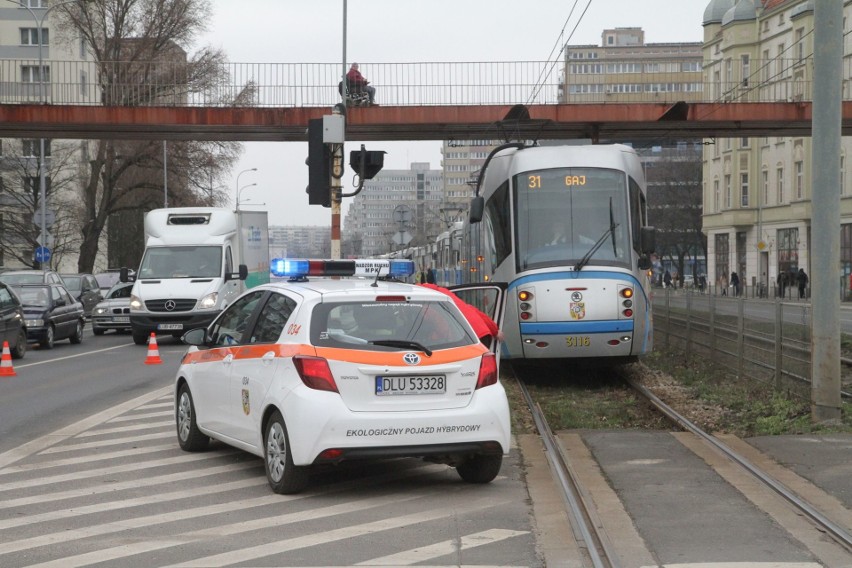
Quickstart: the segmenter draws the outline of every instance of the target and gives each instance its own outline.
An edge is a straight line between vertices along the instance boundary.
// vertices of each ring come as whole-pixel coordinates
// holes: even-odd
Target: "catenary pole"
[[[811,407],[812,421],[816,423],[840,420],[841,412],[839,292],[840,277],[840,152],[842,109],[841,105],[843,42],[843,0],[821,0],[814,3],[814,81],[812,125],[812,192],[811,247],[812,259],[810,280],[812,295],[812,357],[811,370],[812,384]]]

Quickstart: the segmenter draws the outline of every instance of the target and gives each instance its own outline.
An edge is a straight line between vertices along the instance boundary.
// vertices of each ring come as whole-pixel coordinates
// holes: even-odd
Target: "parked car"
[[[108,291],[104,300],[97,304],[92,312],[92,330],[95,335],[101,335],[110,329],[130,332],[130,321],[129,317],[130,307],[130,296],[134,282],[119,282]]]
[[[83,304],[84,312],[86,318],[91,317],[92,311],[95,307],[103,298],[98,281],[95,279],[94,275],[84,273],[82,274],[61,274],[67,289],[72,296],[78,301]]]
[[[17,359],[23,358],[26,352],[28,338],[23,308],[20,300],[12,288],[6,284],[0,282],[0,344],[4,341],[8,341],[12,358]]]
[[[120,275],[121,273],[120,269],[110,269],[106,271],[94,274],[97,281],[102,292],[105,294],[114,286],[120,282]],[[129,269],[128,274],[130,282],[135,279],[135,271]]]
[[[65,284],[60,274],[51,270],[45,270],[28,269],[24,270],[11,270],[0,274],[0,281],[4,282],[12,286],[16,286],[22,284]]]
[[[83,337],[84,315],[82,304],[74,299],[62,284],[24,284],[13,287],[23,306],[26,327],[29,341],[38,342],[42,348],[49,349],[53,348],[55,340],[68,338],[74,344],[81,344]]]

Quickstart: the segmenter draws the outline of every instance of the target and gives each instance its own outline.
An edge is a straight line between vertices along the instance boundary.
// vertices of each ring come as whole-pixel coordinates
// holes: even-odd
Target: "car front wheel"
[[[55,341],[55,331],[53,325],[48,325],[45,331],[44,336],[40,342],[40,346],[45,349],[53,349]]]
[[[132,331],[134,343],[137,345],[147,345],[149,337],[149,335],[143,332],[141,333],[134,331],[133,333]]]
[[[27,346],[27,336],[26,332],[22,328],[19,332],[17,340],[14,349],[11,350],[11,355],[13,359],[20,359],[24,357],[26,352]]]
[[[477,483],[482,484],[491,482],[499,473],[502,463],[502,455],[477,455],[470,457],[462,463],[457,466],[457,472],[463,480],[469,483]]]
[[[78,320],[76,326],[74,333],[70,337],[69,339],[72,344],[80,344],[83,339],[83,324],[84,326],[83,320]]]
[[[99,336],[103,335],[105,333],[106,329],[93,326],[92,330],[94,335]]]
[[[285,423],[279,411],[275,411],[268,422],[264,434],[264,453],[266,474],[270,486],[274,492],[281,494],[292,494],[301,492],[307,485],[309,472],[307,467],[294,465]]]
[[[176,411],[176,423],[178,439],[180,447],[185,451],[199,451],[205,449],[209,443],[209,437],[204,434],[198,429],[194,404],[191,392],[187,384],[183,384],[179,390],[178,395],[178,401]]]

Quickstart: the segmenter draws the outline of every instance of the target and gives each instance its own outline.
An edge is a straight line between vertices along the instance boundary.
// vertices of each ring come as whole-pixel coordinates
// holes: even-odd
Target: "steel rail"
[[[852,535],[800,498],[791,490],[755,466],[745,458],[713,436],[705,432],[661,400],[648,389],[631,378],[624,376],[625,380],[637,391],[647,398],[657,409],[682,428],[700,437],[723,453],[728,458],[742,467],[785,499],[837,542],[852,552]]]
[[[538,404],[534,402],[526,386],[513,369],[513,373],[531,413],[546,450],[546,456],[559,484],[571,518],[573,527],[579,532],[591,560],[595,568],[621,568],[611,544],[596,522],[593,509],[583,496],[580,482],[565,458],[561,449]]]

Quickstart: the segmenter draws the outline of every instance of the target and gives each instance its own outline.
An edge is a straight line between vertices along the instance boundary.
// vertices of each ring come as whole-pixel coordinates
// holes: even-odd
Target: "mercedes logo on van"
[[[164,305],[164,308],[168,311],[173,311],[176,307],[176,302],[173,300],[167,300]]]
[[[419,364],[420,360],[420,356],[418,354],[409,352],[409,353],[404,354],[403,359],[406,364],[411,365],[415,365]]]

